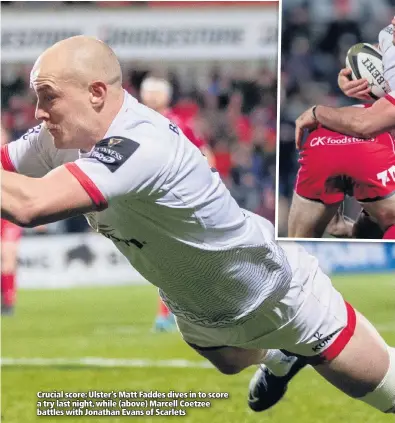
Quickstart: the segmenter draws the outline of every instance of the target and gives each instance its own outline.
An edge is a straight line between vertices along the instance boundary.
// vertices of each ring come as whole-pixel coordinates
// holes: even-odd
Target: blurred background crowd
[[[171,105],[172,109],[186,120],[199,137],[211,147],[215,158],[215,166],[241,207],[257,212],[274,222],[275,195],[276,119],[277,78],[276,57],[269,59],[255,60],[250,63],[241,61],[228,62],[224,61],[199,63],[185,61],[181,62],[167,63],[144,61],[122,62],[125,89],[140,100],[140,87],[143,80],[149,76],[165,78],[170,82],[173,90]],[[35,107],[35,95],[29,87],[29,73],[33,63],[2,63],[1,76],[1,121],[11,140],[19,138],[29,128],[38,124],[34,117]],[[75,218],[47,227],[50,232],[75,232],[88,230],[84,218]],[[9,9],[21,7],[21,3],[25,3],[25,9],[36,3],[40,3],[39,8],[51,7],[59,9],[77,6],[79,2],[51,2],[46,7],[45,2],[2,2]],[[91,2],[89,6],[106,7],[128,6],[142,8],[146,2]]]
[[[346,53],[351,46],[359,42],[377,43],[379,31],[390,23],[395,11],[395,0],[390,0],[283,0],[282,28],[281,97],[279,192],[279,236],[287,236],[287,219],[290,202],[292,197],[296,173],[298,169],[298,158],[294,143],[294,120],[305,110],[315,104],[322,104],[337,107],[353,104],[359,101],[346,98],[337,86],[337,76],[341,68],[345,66]],[[346,205],[346,214],[353,218],[360,208],[355,202],[349,199]]]

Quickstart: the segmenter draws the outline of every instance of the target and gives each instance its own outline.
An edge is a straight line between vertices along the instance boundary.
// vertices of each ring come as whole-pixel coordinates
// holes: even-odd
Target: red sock
[[[158,311],[158,315],[161,317],[167,318],[170,314],[170,312],[166,305],[164,303],[161,299],[162,298],[159,298]]]
[[[1,274],[1,285],[2,301],[4,305],[9,306],[13,306],[15,301],[16,296],[15,275],[16,274]]]
[[[395,240],[395,225],[391,226],[390,226],[384,234],[383,239],[391,240]]]

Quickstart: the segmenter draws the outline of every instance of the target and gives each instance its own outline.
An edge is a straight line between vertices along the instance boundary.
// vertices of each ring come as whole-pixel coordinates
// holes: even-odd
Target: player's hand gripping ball
[[[384,77],[384,72],[382,60],[382,55],[379,49],[368,43],[358,43],[350,48],[346,57],[346,66],[349,70],[342,70],[339,75],[339,86],[347,96],[363,99],[370,98],[376,100],[386,95],[390,89]],[[347,87],[341,77],[347,76],[352,83]]]

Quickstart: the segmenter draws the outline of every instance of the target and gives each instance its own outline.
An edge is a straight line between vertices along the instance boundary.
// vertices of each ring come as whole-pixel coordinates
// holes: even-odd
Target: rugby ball
[[[371,88],[370,96],[376,100],[386,95],[390,91],[387,83],[384,77],[384,72],[382,60],[382,55],[380,51],[372,45],[367,43],[358,43],[350,48],[346,57],[346,67],[351,69],[352,73],[350,79],[355,80],[366,78]]]

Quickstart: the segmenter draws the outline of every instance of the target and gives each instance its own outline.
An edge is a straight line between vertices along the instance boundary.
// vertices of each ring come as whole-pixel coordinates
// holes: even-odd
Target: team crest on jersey
[[[108,146],[111,147],[112,147],[122,142],[122,139],[120,138],[110,138],[109,143],[108,141]]]
[[[120,137],[110,137],[102,140],[95,146],[90,155],[90,157],[95,159],[102,163],[113,173],[129,159],[135,152],[139,148],[140,144],[130,139],[124,137]]]

